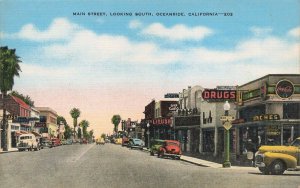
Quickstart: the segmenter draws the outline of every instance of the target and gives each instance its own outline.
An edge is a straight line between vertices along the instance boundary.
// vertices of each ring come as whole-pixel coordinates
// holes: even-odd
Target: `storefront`
[[[300,75],[268,75],[241,86],[237,89],[243,92],[239,92],[238,108],[238,119],[233,123],[233,127],[237,135],[236,140],[236,154],[241,155],[247,153],[247,144],[252,143],[257,150],[262,145],[288,145],[291,141],[300,136]]]

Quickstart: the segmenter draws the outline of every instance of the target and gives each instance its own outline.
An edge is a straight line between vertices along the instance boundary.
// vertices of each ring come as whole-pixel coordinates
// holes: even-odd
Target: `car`
[[[161,147],[164,142],[164,140],[158,139],[153,139],[155,140],[151,140],[150,145],[150,155],[153,156],[158,153],[159,148]]]
[[[128,146],[129,142],[129,138],[125,136],[123,136],[122,141],[122,146]]]
[[[41,148],[42,149],[46,147],[51,148],[52,147],[52,143],[50,139],[43,137],[44,138],[40,138],[40,142]]]
[[[290,146],[261,146],[258,151],[255,155],[255,166],[258,167],[259,171],[266,175],[270,174],[275,175],[280,175],[284,173],[284,171],[289,169],[296,170],[300,170],[300,137],[299,137],[293,141]]]
[[[96,145],[104,145],[105,144],[105,140],[103,138],[99,138],[97,139],[96,140]]]
[[[88,141],[86,139],[82,139],[81,141],[80,139],[80,144],[88,144]]]
[[[65,139],[61,139],[61,143],[62,145],[66,145],[66,140]]]
[[[128,143],[128,147],[132,149],[135,148],[140,149],[142,150],[145,144],[144,143],[141,139],[134,138],[130,138]]]
[[[60,146],[61,144],[61,143],[60,139],[56,138],[53,138],[51,139],[52,143],[52,147]]]
[[[36,150],[34,151],[40,150],[40,146],[39,141],[35,136],[34,134],[28,133],[29,134],[24,134],[20,135],[19,140],[19,142],[17,144],[18,151],[23,151],[27,150],[29,151]]]
[[[180,142],[175,140],[165,140],[163,144],[159,147],[158,151],[157,156],[162,158],[167,157],[169,157],[173,159],[180,159],[180,158],[182,154],[180,146]]]
[[[71,139],[67,139],[66,141],[66,145],[72,145],[73,144],[73,140]]]

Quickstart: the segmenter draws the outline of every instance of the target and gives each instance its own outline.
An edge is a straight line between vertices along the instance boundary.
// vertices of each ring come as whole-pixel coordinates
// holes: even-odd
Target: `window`
[[[283,119],[300,119],[300,103],[286,103],[284,104],[283,105]]]

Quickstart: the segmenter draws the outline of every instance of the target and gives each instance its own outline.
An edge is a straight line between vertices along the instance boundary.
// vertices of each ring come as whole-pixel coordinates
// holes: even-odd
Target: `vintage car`
[[[52,144],[52,147],[54,147],[62,145],[60,139],[56,138],[52,138],[51,140]]]
[[[283,174],[285,170],[291,169],[296,170],[300,170],[300,137],[299,137],[292,142],[290,146],[261,146],[256,154],[255,159],[255,166],[264,174],[270,174],[279,175]]]
[[[157,155],[159,157],[170,157],[174,159],[180,159],[180,158],[182,154],[180,147],[180,142],[175,140],[165,140],[163,144],[159,147]]]
[[[151,140],[150,145],[150,155],[153,156],[158,153],[160,147],[163,145],[164,141],[165,140],[155,139],[153,140]]]
[[[96,145],[104,145],[105,143],[105,142],[104,138],[99,138],[97,139],[96,140]]]
[[[50,139],[46,138],[40,138],[40,143],[41,149],[45,148],[46,147],[51,148],[52,147],[52,143]]]
[[[130,138],[128,143],[128,147],[132,149],[134,148],[141,149],[142,150],[144,146],[144,142],[140,139],[134,138]]]
[[[17,145],[18,151],[23,151],[27,150],[29,151],[36,150],[34,151],[40,150],[40,146],[39,141],[35,136],[35,135],[30,133],[28,134],[24,134],[20,135],[18,144]]]
[[[129,142],[129,138],[125,136],[123,136],[122,139],[122,146],[128,146]]]

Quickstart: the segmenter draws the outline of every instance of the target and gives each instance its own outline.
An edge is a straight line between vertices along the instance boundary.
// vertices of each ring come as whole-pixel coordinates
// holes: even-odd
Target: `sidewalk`
[[[4,153],[15,152],[19,150],[16,148],[11,148],[9,149],[7,150],[9,151],[2,151],[4,150],[0,149],[0,154]]]
[[[223,169],[230,169],[243,170],[252,171],[256,171],[259,169],[249,166],[232,166],[229,168],[223,168],[223,165],[220,163],[218,163],[206,160],[201,159],[196,157],[184,155],[181,155],[181,156],[180,160],[193,164],[204,167],[216,168]],[[146,148],[142,148],[145,149],[143,150],[148,152],[150,151]]]

